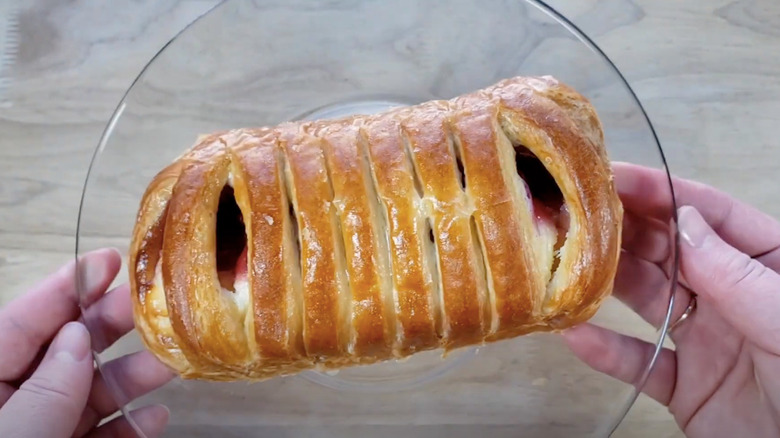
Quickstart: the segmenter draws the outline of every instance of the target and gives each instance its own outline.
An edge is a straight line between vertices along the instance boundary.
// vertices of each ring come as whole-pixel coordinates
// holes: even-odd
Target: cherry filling
[[[245,225],[241,211],[235,199],[233,187],[226,185],[221,192],[217,211],[216,232],[216,262],[218,275],[221,287],[235,293],[235,282],[247,279],[247,241]]]
[[[569,226],[569,214],[562,193],[555,180],[542,163],[529,149],[521,145],[515,145],[515,153],[516,169],[518,174],[525,182],[528,196],[532,201],[533,214],[538,225],[553,226],[558,235],[554,246],[555,256],[553,267],[554,272],[559,262],[558,251],[564,244]]]

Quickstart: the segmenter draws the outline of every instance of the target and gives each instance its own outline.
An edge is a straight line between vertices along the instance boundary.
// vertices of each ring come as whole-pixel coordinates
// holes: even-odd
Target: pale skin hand
[[[676,320],[689,304],[691,291],[697,294],[698,307],[693,315],[672,332],[675,350],[664,349],[644,389],[645,393],[667,407],[687,437],[780,437],[780,273],[780,224],[773,218],[710,187],[678,178],[674,182],[679,212],[681,274],[672,321]],[[647,321],[658,328],[663,322],[668,302],[668,283],[666,275],[671,256],[668,224],[671,218],[672,204],[665,174],[660,171],[624,164],[615,164],[616,184],[626,211],[623,250],[614,294]],[[653,352],[654,345],[589,324],[585,324],[564,332],[564,337],[575,354],[594,369],[629,383],[635,382]]]
[[[121,257],[115,250],[105,249],[86,254],[79,266],[85,269],[85,315],[80,314],[75,282],[75,263],[66,265],[28,292],[0,309],[0,437],[37,438],[42,437],[67,438],[137,437],[125,417],[118,417],[98,427],[99,421],[117,411],[118,406],[103,377],[94,367],[91,348],[101,351],[132,329],[133,323],[129,288],[125,284],[106,293],[107,288],[120,269]],[[174,376],[148,352],[142,351],[104,363],[129,401],[164,384]],[[143,432],[151,437],[161,435],[168,420],[168,411],[164,406],[155,405],[137,409],[131,415]],[[91,330],[91,335],[79,320],[84,319]]]

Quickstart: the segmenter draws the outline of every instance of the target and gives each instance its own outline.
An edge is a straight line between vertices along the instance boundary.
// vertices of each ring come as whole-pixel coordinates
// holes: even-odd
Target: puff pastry
[[[201,136],[193,147],[153,178],[142,199],[128,257],[136,328],[152,353],[183,377],[216,380],[260,380],[310,369],[331,369],[404,357],[425,350],[452,349],[510,338],[533,332],[560,330],[589,319],[612,290],[619,255],[623,209],[615,190],[600,122],[593,107],[583,96],[550,76],[509,78],[485,89],[448,100],[334,120],[290,122],[274,127],[232,130]]]

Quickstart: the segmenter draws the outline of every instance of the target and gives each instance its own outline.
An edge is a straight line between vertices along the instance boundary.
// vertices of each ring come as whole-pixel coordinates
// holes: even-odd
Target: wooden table
[[[77,207],[90,155],[119,98],[146,61],[179,29],[214,4],[214,0],[118,1],[102,7],[103,2],[35,0],[18,5],[19,52],[3,74],[13,79],[0,96],[0,277],[4,280],[0,295],[0,306],[73,256]],[[777,133],[780,118],[780,3],[773,1],[683,1],[557,0],[549,2],[585,30],[617,64],[642,100],[658,132],[674,173],[713,184],[780,217],[780,203],[775,202],[779,153]],[[642,396],[617,436],[656,437],[681,436],[665,409]],[[446,436],[458,436],[456,427],[449,427]],[[359,433],[360,427],[344,430]]]

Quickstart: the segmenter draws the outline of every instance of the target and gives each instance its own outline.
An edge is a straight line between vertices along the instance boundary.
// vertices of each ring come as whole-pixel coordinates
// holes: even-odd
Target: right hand
[[[695,293],[697,297],[697,309],[670,334],[676,348],[663,350],[643,390],[648,395],[669,408],[681,429],[690,437],[780,437],[780,273],[780,224],[775,219],[708,186],[676,178],[673,182],[678,205],[681,275],[676,289],[675,304],[671,322],[677,321]],[[663,323],[668,302],[668,277],[666,272],[672,257],[668,226],[673,206],[666,176],[662,171],[624,164],[615,164],[616,185],[626,211],[623,248],[614,294],[656,328]],[[589,324],[585,324],[564,332],[565,339],[575,354],[593,368],[628,383],[635,383],[654,352],[654,345]]]

